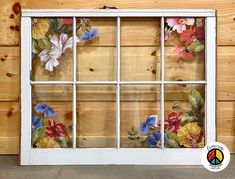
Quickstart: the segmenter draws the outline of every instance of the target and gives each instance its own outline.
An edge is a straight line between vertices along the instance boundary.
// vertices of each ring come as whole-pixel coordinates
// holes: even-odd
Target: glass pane
[[[166,18],[165,25],[165,80],[174,81],[183,81],[204,80],[205,78],[205,18],[182,18],[172,17],[170,18]]]
[[[205,124],[204,118],[205,114],[205,85],[166,85],[165,88],[165,132],[165,146],[172,148],[200,148],[204,147],[204,138],[205,128],[204,124]]]
[[[73,127],[72,120],[72,93],[73,89],[71,85],[33,85],[32,88],[32,148],[72,148],[72,125]]]
[[[160,110],[160,85],[121,85],[121,125],[120,123],[121,129],[121,147],[126,148],[145,148],[147,147],[156,148],[161,146],[160,135],[161,137],[160,130],[160,119],[159,121],[161,115]]]
[[[121,80],[126,81],[155,81],[160,79],[160,36],[160,25],[161,23],[160,18],[122,18],[121,21]]]
[[[112,85],[77,85],[77,148],[105,148],[116,147],[116,86]]]
[[[65,81],[72,80],[72,76],[73,68],[72,66],[73,62],[73,20],[72,18],[32,18],[32,70],[31,79],[37,81],[60,81],[58,80]]]
[[[77,47],[77,81],[112,81],[116,80],[116,18],[77,18],[77,35],[80,41]]]

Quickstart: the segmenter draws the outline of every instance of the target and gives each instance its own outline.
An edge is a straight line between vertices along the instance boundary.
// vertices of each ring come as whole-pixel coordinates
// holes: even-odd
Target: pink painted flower
[[[62,19],[64,24],[67,25],[72,25],[73,23],[73,18],[65,17],[63,18]]]
[[[183,32],[180,34],[180,37],[181,41],[185,43],[185,47],[186,46],[190,45],[195,37],[194,35],[194,31],[190,30],[187,30]]]
[[[192,25],[190,26],[194,25],[195,21],[195,19],[193,18],[167,18],[166,23],[167,21],[168,26],[172,27],[174,31],[175,30],[178,32],[176,33],[181,33],[186,30],[186,25]]]
[[[164,35],[164,40],[167,41],[168,40],[170,36],[169,37],[169,33],[165,32]]]
[[[193,57],[193,53],[190,49],[189,51],[186,47],[181,48],[181,47],[178,46],[180,45],[175,45],[175,52],[177,56],[185,59],[188,58],[192,58]]]
[[[175,112],[171,112],[168,116],[168,117],[165,121],[166,129],[172,132],[177,132],[177,131],[181,126],[181,121],[183,116],[183,112],[179,112],[178,114]]]
[[[46,132],[47,136],[54,139],[55,138],[67,136],[68,134],[67,129],[66,131],[65,127],[63,123],[55,123],[57,122],[53,119],[49,119],[48,121],[49,123],[49,127],[46,127]]]
[[[187,30],[181,33],[180,36],[181,41],[185,43],[185,47],[186,46],[190,45],[193,41],[195,39],[200,40],[198,41],[203,41],[205,37],[204,32],[204,28],[195,28],[192,30]]]

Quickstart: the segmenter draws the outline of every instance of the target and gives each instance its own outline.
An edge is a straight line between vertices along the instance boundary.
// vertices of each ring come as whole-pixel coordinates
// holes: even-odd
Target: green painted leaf
[[[175,101],[174,101],[172,106],[172,110],[176,110],[181,109],[181,107],[179,103]]]
[[[72,33],[73,32],[73,28],[74,27],[65,25],[61,27],[59,31],[61,33],[67,33],[65,34]]]
[[[56,138],[56,143],[57,141],[62,148],[67,148],[67,142],[65,137],[58,137],[60,138]]]
[[[45,137],[46,137],[45,128],[43,128],[45,127],[41,128],[37,130],[35,130],[32,134],[32,145],[36,144],[37,142]]]
[[[32,39],[32,52],[36,54],[39,53],[40,49],[38,45],[36,40],[34,39]]]
[[[188,95],[188,100],[194,108],[197,108],[197,102],[196,98],[191,95]]]
[[[195,109],[200,110],[202,108],[204,104],[204,100],[201,95],[199,91],[198,91],[194,88],[192,88],[190,94],[188,96],[188,100]]]
[[[203,25],[203,18],[197,18],[196,21],[196,27],[202,27]]]
[[[45,36],[46,37],[37,40],[38,44],[38,46],[41,47],[39,48],[43,50],[44,49],[48,49],[49,51],[51,47],[51,43],[47,37]]]
[[[183,126],[184,125],[187,123],[194,122],[192,121],[196,121],[200,118],[192,111],[187,111],[189,112],[184,112],[183,115],[181,122]]]
[[[50,25],[50,31],[56,31],[59,27],[60,23],[60,19],[56,18],[51,18],[49,19]]]
[[[180,147],[178,143],[173,139],[168,139],[168,141],[167,141],[169,146],[172,148],[179,148]]]
[[[186,48],[189,50],[193,51],[195,53],[199,53],[200,52],[204,49],[204,45],[197,40],[195,41],[194,41]]]
[[[178,138],[176,133],[166,130],[165,133],[166,131],[167,141],[168,145],[173,148],[179,148],[179,143]]]
[[[68,136],[66,137],[60,137],[55,139],[56,141],[57,142],[58,142],[61,147],[64,148],[68,148],[72,147],[73,143],[72,144],[72,139]]]

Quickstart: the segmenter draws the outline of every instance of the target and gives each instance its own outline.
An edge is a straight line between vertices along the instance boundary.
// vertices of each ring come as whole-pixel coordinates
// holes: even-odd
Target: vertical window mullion
[[[73,148],[76,148],[76,17],[73,17]]]
[[[116,133],[117,145],[117,149],[121,148],[120,147],[120,18],[118,15],[117,20],[117,75],[116,79],[117,77],[116,96]]]
[[[161,148],[164,149],[164,17],[162,17],[161,20],[161,38],[160,43],[161,41],[161,51],[160,49],[161,55],[160,54],[161,59]]]

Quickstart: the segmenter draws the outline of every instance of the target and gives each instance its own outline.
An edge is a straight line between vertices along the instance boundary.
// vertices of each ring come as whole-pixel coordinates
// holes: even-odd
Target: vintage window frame
[[[164,119],[164,84],[201,84],[205,85],[206,110],[205,123],[205,138],[206,144],[215,141],[216,137],[216,129],[215,124],[216,112],[215,114],[216,106],[216,11],[211,9],[145,9],[139,10],[121,9],[123,10],[115,9],[59,9],[39,9],[35,10],[29,9],[23,9],[21,20],[21,133],[20,164],[23,165],[74,165],[78,164],[87,165],[99,164],[97,165],[114,164],[156,165],[201,165],[200,159],[201,149],[199,148],[194,149],[190,148],[164,148],[164,142],[161,148],[120,148],[120,84],[157,84],[161,86],[161,118]],[[76,17],[116,17],[117,27],[117,57],[116,61],[117,65],[116,81],[76,81],[76,68],[73,68],[73,81],[30,81],[31,65],[31,17],[73,17],[73,38],[75,37],[76,31]],[[76,129],[76,85],[95,84],[99,85],[112,84],[117,86],[116,103],[116,120],[117,148],[76,148],[76,140],[73,140],[73,148],[51,148],[43,149],[31,147],[31,112],[32,95],[31,84],[69,84],[73,85],[73,129]],[[164,81],[164,17],[205,17],[205,26],[206,30],[205,37],[205,80],[201,81]],[[122,17],[161,17],[161,79],[158,81],[120,81],[120,62],[121,58],[120,53],[120,29]],[[76,44],[74,41],[73,46],[73,67],[76,67]],[[164,122],[162,119],[162,124],[161,133],[164,133]],[[76,130],[73,130],[73,139],[76,138]],[[162,135],[162,142],[164,139],[164,135]]]

